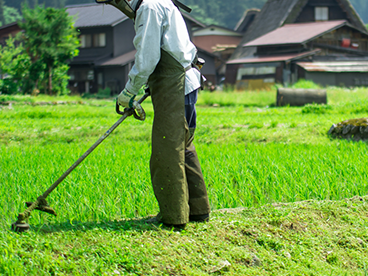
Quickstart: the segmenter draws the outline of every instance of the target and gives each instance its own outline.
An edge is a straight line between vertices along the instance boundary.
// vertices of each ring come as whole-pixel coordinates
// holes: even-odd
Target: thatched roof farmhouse
[[[252,22],[247,22],[248,26],[240,43],[227,63],[226,74],[226,83],[235,84],[238,89],[263,89],[278,83],[286,85],[294,82],[301,78],[310,79],[324,85],[342,85],[351,86],[368,84],[368,32],[363,22],[348,0],[268,0],[261,11],[255,14]],[[308,63],[315,63],[316,66],[312,66]],[[323,71],[317,64],[323,67]]]

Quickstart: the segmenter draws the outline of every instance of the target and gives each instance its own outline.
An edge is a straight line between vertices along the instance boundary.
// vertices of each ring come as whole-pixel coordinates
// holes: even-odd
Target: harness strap
[[[139,0],[137,4],[134,13],[135,11],[135,16],[137,11],[141,5],[143,1],[144,0]]]
[[[180,8],[189,13],[193,10],[179,1],[177,0],[172,0],[173,4],[178,8]],[[139,0],[135,9],[135,13],[138,10],[141,5],[143,0]]]
[[[180,8],[189,13],[193,10],[192,9],[182,3],[177,0],[172,0],[172,1],[176,7],[177,6],[179,8]]]

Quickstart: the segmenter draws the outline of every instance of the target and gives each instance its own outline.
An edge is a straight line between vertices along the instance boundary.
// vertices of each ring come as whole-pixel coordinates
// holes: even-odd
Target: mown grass
[[[143,123],[129,118],[73,172],[47,199],[59,214],[56,218],[34,212],[30,220],[32,232],[19,237],[8,231],[17,214],[24,209],[24,202],[33,200],[42,193],[119,118],[114,112],[114,99],[100,100],[69,98],[0,96],[0,102],[12,101],[12,106],[0,106],[0,215],[1,238],[0,255],[0,273],[10,275],[34,274],[47,275],[89,275],[117,273],[135,275],[205,275],[209,274],[254,275],[364,275],[366,268],[367,223],[365,217],[365,200],[346,203],[344,199],[368,194],[366,144],[332,139],[326,135],[332,124],[348,119],[368,116],[368,91],[364,89],[346,89],[328,88],[328,106],[309,105],[304,107],[275,107],[276,92],[223,93],[201,92],[198,103],[198,127],[195,141],[213,210],[226,208],[247,207],[239,214],[215,213],[210,224],[190,224],[187,230],[179,233],[163,230],[157,225],[146,225],[142,219],[159,211],[151,188],[148,164],[153,113],[150,100],[144,103],[148,119]],[[336,202],[314,201],[312,205],[299,204],[289,205],[277,210],[265,205],[280,202],[296,202],[310,200],[343,200]],[[51,104],[39,106],[37,102],[47,102]],[[336,235],[344,240],[341,246]],[[307,230],[297,230],[303,224]],[[257,257],[262,261],[259,267]]]
[[[6,275],[366,275],[368,260],[367,240],[368,240],[367,197],[356,197],[349,200],[335,201],[308,201],[289,204],[266,205],[259,208],[245,208],[223,210],[214,212],[210,223],[200,224],[190,223],[185,230],[179,232],[146,223],[140,219],[115,220],[107,221],[51,224],[47,226],[36,225],[33,231],[20,235],[1,230],[0,273]]]

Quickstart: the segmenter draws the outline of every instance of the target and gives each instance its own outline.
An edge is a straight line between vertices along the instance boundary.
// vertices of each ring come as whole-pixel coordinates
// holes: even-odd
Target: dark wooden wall
[[[8,27],[4,27],[0,29],[0,45],[4,46],[6,45],[6,41],[11,35],[13,38],[15,37],[17,33],[21,31],[20,26],[19,28],[18,24],[9,24]]]
[[[352,47],[346,48],[341,47],[342,45],[342,39],[347,38],[351,40],[351,44],[358,44],[358,48],[355,50],[362,51],[368,51],[368,36],[362,33],[347,26],[345,26],[326,34],[321,37],[316,39],[311,43],[309,44],[311,48],[318,48],[321,44],[326,45],[340,47],[338,52],[345,51],[352,53],[349,49],[353,49]],[[336,53],[336,51],[331,51],[331,50],[324,53],[327,54]]]

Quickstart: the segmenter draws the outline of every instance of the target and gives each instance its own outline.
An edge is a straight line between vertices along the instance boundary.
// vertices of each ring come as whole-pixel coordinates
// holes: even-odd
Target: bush
[[[104,88],[106,89],[99,89],[97,95],[102,97],[109,98],[111,95],[111,89],[108,87]]]
[[[18,91],[18,86],[16,82],[9,78],[5,78],[7,79],[0,79],[0,94],[16,94]]]
[[[321,86],[317,84],[312,81],[303,79],[300,79],[300,80],[291,86],[291,88],[296,88],[296,89],[300,88],[305,89],[321,89]]]
[[[308,104],[302,108],[302,113],[305,114],[315,113],[316,114],[324,114],[330,112],[332,109],[332,107],[328,105],[309,104]]]

